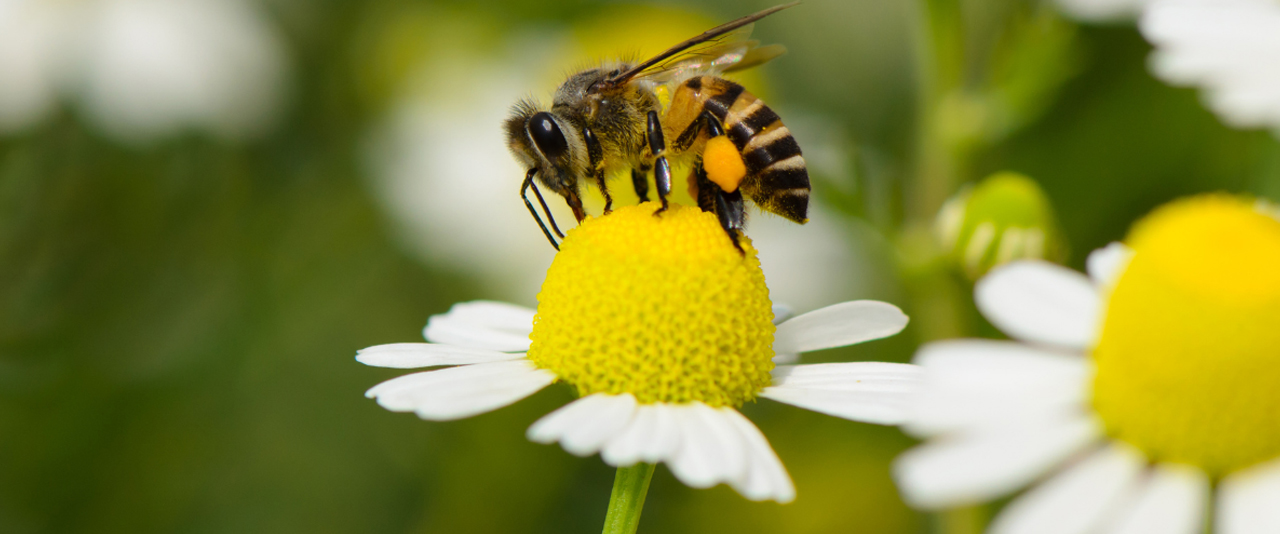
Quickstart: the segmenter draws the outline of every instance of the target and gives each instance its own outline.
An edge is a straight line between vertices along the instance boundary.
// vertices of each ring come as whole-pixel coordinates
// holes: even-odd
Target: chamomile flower
[[[62,98],[73,102],[93,125],[117,140],[137,145],[187,129],[199,129],[226,139],[242,139],[263,133],[278,115],[289,66],[282,41],[252,0],[0,0],[0,133],[16,132],[30,127],[51,115]]]
[[[509,405],[557,381],[571,385],[581,397],[536,422],[527,432],[529,440],[559,444],[580,457],[599,453],[606,463],[619,467],[664,462],[681,482],[700,488],[726,483],[751,500],[791,501],[796,493],[789,476],[762,433],[736,409],[745,403],[762,397],[853,420],[885,424],[903,423],[919,370],[910,364],[867,362],[777,366],[774,361],[793,361],[799,353],[847,345],[893,335],[905,326],[908,318],[894,306],[876,301],[846,302],[788,319],[773,309],[751,240],[742,238],[743,254],[733,247],[713,214],[673,204],[668,212],[655,217],[656,203],[644,203],[588,220],[567,234],[540,291],[538,310],[494,302],[465,302],[430,320],[423,334],[432,343],[379,345],[362,350],[356,358],[367,365],[398,368],[450,367],[402,376],[372,387],[366,394],[388,410],[412,412],[429,421],[465,418]]]
[[[1024,260],[995,270],[976,286],[976,302],[986,318],[1017,341],[953,340],[925,345],[914,359],[923,369],[922,388],[906,430],[928,440],[895,461],[895,476],[906,500],[919,508],[936,509],[997,499],[1025,486],[1035,486],[1008,505],[992,523],[992,533],[1196,533],[1211,514],[1216,532],[1227,534],[1280,532],[1280,331],[1280,221],[1250,201],[1220,194],[1178,201],[1161,208],[1136,225],[1126,242],[1095,251],[1088,259],[1089,277],[1048,263]]]

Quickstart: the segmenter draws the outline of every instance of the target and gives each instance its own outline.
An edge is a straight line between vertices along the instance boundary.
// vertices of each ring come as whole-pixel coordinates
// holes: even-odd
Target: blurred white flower
[[[929,343],[914,359],[923,369],[921,392],[906,430],[927,440],[898,458],[893,472],[907,502],[931,510],[1002,498],[1026,486],[1033,486],[1003,509],[988,529],[992,534],[1095,533],[1191,534],[1205,531],[1206,516],[1212,516],[1213,532],[1228,534],[1280,533],[1280,438],[1274,415],[1280,402],[1275,386],[1280,370],[1276,324],[1280,319],[1280,222],[1260,212],[1252,201],[1222,196],[1205,196],[1170,203],[1136,225],[1125,246],[1118,243],[1094,252],[1087,261],[1089,277],[1043,261],[1018,261],[996,269],[975,286],[975,300],[982,314],[1014,341],[963,339]]]
[[[493,285],[500,295],[535,295],[555,252],[530,216],[518,194],[525,172],[509,154],[501,127],[513,104],[539,82],[525,65],[541,65],[555,57],[559,48],[555,39],[535,39],[507,59],[469,55],[433,59],[414,80],[467,80],[443,89],[407,89],[400,103],[394,104],[385,123],[369,138],[369,159],[375,192],[398,223],[405,246],[430,262],[467,272]],[[572,224],[573,216],[564,203],[548,198],[556,220]]]
[[[50,115],[60,98],[70,100],[84,111],[88,120],[113,138],[130,143],[143,143],[187,129],[200,129],[226,139],[242,139],[263,133],[278,117],[290,67],[283,43],[255,4],[242,0],[85,0],[77,2],[55,2],[39,0],[0,0],[0,134],[28,128]]]
[[[1139,15],[1145,6],[1156,0],[1056,0],[1061,10],[1073,18],[1086,21],[1101,22],[1131,19]]]
[[[1244,128],[1261,127],[1280,128],[1280,3],[1270,0],[1160,0],[1150,5],[1140,20],[1140,28],[1144,36],[1155,45],[1156,50],[1150,59],[1150,67],[1156,76],[1172,84],[1204,88],[1207,105],[1231,126]]]

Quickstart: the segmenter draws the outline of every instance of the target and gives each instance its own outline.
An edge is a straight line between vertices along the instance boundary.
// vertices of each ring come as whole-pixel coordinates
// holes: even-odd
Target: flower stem
[[[941,534],[981,534],[986,528],[986,518],[985,509],[981,506],[969,506],[957,508],[936,513],[937,531]]]
[[[648,488],[655,468],[654,464],[638,463],[629,467],[618,467],[602,534],[634,534],[637,529]]]

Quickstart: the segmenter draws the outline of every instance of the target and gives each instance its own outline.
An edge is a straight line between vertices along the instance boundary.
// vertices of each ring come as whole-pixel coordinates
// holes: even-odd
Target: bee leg
[[[573,212],[577,222],[581,223],[586,217],[586,213],[577,191],[576,187],[571,187],[566,190],[565,197],[567,203]]]
[[[702,165],[702,159],[699,155],[694,162],[694,169],[689,180],[693,185],[690,189],[691,195],[695,198],[700,209],[705,212],[715,212],[716,208],[716,192],[719,187],[710,181]]]
[[[587,147],[589,162],[590,166],[593,170],[595,180],[604,198],[605,202],[603,213],[606,214],[610,213],[612,208],[612,199],[605,182],[605,173],[602,162],[603,156],[603,149],[598,139],[590,128],[584,127],[582,131]]]
[[[733,244],[741,254],[746,254],[739,241],[739,232],[745,227],[745,215],[743,198],[739,189],[729,194],[716,187],[716,212],[720,223]]]
[[[669,165],[665,157],[659,157],[655,162],[654,173],[657,192],[662,205],[659,209],[654,212],[655,216],[667,210],[669,206],[666,196],[670,193],[671,185],[671,173]]]
[[[656,158],[654,169],[655,184],[662,207],[654,212],[655,216],[667,210],[669,206],[667,197],[671,189],[671,175],[669,165],[664,155],[665,149],[665,142],[660,122],[656,111],[650,110],[647,116],[647,140],[650,151]]]
[[[712,138],[724,135],[724,131],[718,119],[708,111],[704,110],[701,115],[708,132],[708,137]]]
[[[645,173],[632,169],[632,176],[633,186],[640,202],[648,201],[648,181]]]
[[[727,236],[740,253],[746,254],[739,241],[739,231],[745,227],[745,214],[743,198],[740,191],[736,190],[731,193],[726,193],[716,184],[708,179],[700,157],[695,163],[694,177],[697,184],[697,199],[699,207],[704,211],[714,212]]]
[[[602,194],[605,201],[603,212],[605,214],[612,212],[612,199],[605,182],[605,173],[602,171],[598,171],[595,175],[597,185]]]
[[[557,235],[563,238],[563,234],[559,229],[549,211],[549,209],[538,188],[533,183],[533,179],[538,169],[534,168],[529,170],[523,183],[521,189],[521,197],[530,213],[534,217],[550,243],[558,252],[559,246],[552,234],[548,229],[542,218],[529,200],[527,194],[528,190],[531,186],[546,215]]]

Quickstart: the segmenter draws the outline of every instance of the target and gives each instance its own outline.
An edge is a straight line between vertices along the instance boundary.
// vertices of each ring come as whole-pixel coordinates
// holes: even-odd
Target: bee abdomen
[[[735,83],[717,78],[703,77],[698,83],[703,87],[718,87],[721,91],[706,99],[705,108],[722,120],[727,136],[739,150],[747,169],[747,174],[742,184],[745,193],[761,208],[800,223],[806,222],[810,183],[805,162],[798,144],[778,115],[761,100]]]

